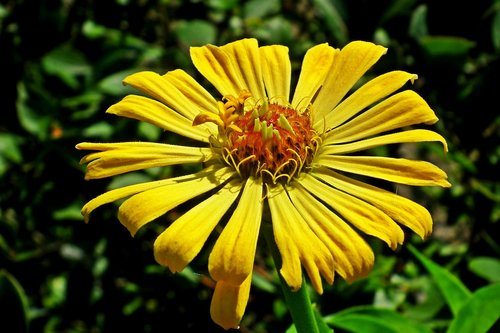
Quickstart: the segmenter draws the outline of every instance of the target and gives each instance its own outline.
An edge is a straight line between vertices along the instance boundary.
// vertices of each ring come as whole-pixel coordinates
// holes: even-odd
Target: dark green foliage
[[[437,144],[389,147],[390,153],[431,160],[446,170],[453,185],[452,189],[426,188],[410,189],[400,186],[394,189],[430,208],[436,225],[433,235],[423,243],[409,233],[407,241],[420,250],[394,252],[370,238],[378,259],[372,275],[350,285],[339,279],[312,300],[335,332],[372,332],[378,326],[386,332],[411,332],[487,332],[499,332],[499,265],[500,250],[498,227],[500,220],[500,116],[498,104],[500,68],[500,1],[477,2],[400,0],[371,1],[365,0],[284,0],[150,0],[65,1],[59,0],[6,0],[0,6],[1,119],[0,124],[0,310],[0,329],[16,326],[15,332],[170,332],[175,324],[183,332],[224,332],[210,320],[209,310],[212,286],[205,272],[209,247],[181,274],[173,275],[153,261],[152,241],[174,216],[150,224],[133,239],[116,219],[116,205],[110,204],[94,212],[89,225],[85,225],[79,211],[85,202],[110,188],[187,171],[178,167],[130,174],[109,180],[84,181],[79,159],[84,155],[73,147],[80,141],[127,141],[138,140],[176,142],[179,138],[145,124],[104,114],[105,109],[133,90],[120,84],[125,75],[141,70],[166,71],[182,67],[201,81],[189,59],[189,46],[211,43],[220,45],[243,37],[258,37],[262,45],[277,43],[289,46],[293,69],[298,71],[303,53],[313,45],[326,41],[337,48],[359,38],[387,46],[389,51],[368,75],[376,75],[396,68],[419,74],[413,88],[427,100],[440,119],[436,129],[448,139],[449,153],[445,155]],[[241,332],[285,332],[292,323],[279,292],[278,278],[265,251],[258,258],[251,297]]]

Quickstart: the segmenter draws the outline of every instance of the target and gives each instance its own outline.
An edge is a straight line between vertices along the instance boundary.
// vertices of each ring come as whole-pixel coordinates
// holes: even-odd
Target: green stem
[[[297,333],[320,333],[318,326],[309,296],[307,290],[307,286],[305,280],[303,280],[301,288],[296,291],[292,291],[282,276],[278,273],[282,287],[284,297],[293,320]],[[264,235],[272,254],[277,271],[281,267],[282,263],[280,254],[274,239],[271,226],[263,226]]]

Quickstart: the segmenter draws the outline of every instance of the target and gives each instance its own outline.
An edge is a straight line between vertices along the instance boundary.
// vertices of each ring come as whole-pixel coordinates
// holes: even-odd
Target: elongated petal
[[[268,98],[275,99],[273,98],[283,99],[283,104],[288,103],[290,92],[291,70],[291,65],[287,47],[279,45],[274,45],[270,46],[265,46],[260,48],[262,68],[262,72]]]
[[[237,329],[239,328],[239,324],[244,313],[248,302],[251,284],[251,273],[241,285],[233,285],[224,281],[218,281],[216,285],[211,304],[210,311],[213,321],[222,327],[227,330],[232,328]]]
[[[252,271],[255,257],[255,253],[262,216],[263,202],[262,197],[263,185],[260,179],[248,178],[237,207],[231,217],[215,244],[210,255],[208,264],[210,275],[217,281],[223,280],[234,285],[238,285],[242,283]]]
[[[146,97],[134,95],[128,95],[119,102],[111,106],[106,112],[109,113],[150,123],[161,128],[198,141],[207,142],[209,137],[212,132],[205,124],[196,127],[192,126],[192,120],[183,116],[161,103],[152,99]]]
[[[360,112],[365,108],[393,93],[404,85],[407,81],[411,80],[412,82],[417,79],[417,75],[401,71],[392,71],[379,76],[371,80],[355,91],[343,101],[332,111],[325,115],[325,119],[320,119],[316,126],[321,129],[326,124],[326,129],[334,128],[348,120]]]
[[[359,79],[378,61],[380,57],[386,53],[387,49],[381,46],[372,43],[360,41],[354,41],[344,46],[335,58],[330,70],[322,87],[313,103],[314,109],[313,118],[314,124],[323,123],[323,118],[334,109]]]
[[[154,244],[154,253],[156,261],[162,265],[167,267],[174,273],[183,270],[195,257],[200,251],[211,233],[222,217],[231,206],[238,195],[241,188],[241,184],[239,180],[233,180],[216,193],[187,212],[176,220],[163,232],[159,235]]]
[[[133,235],[144,225],[159,217],[182,203],[221,185],[235,173],[227,168],[221,168],[211,174],[199,175],[199,178],[187,181],[162,186],[147,190],[135,195],[128,199],[120,206],[118,216],[119,220],[129,231]]]
[[[321,277],[322,275],[329,284],[333,283],[334,273],[334,263],[332,255],[328,249],[320,240],[309,227],[295,206],[293,205],[284,188],[280,186],[269,188],[268,200],[272,217],[274,237],[282,258],[282,265],[280,272],[287,283],[293,290],[300,289],[302,282],[302,277],[301,262],[304,267],[315,290],[320,294],[323,292]]]
[[[427,237],[432,231],[432,218],[429,212],[422,206],[408,199],[391,192],[379,188],[353,179],[342,175],[331,170],[325,169],[316,169],[315,173],[320,178],[329,184],[339,189],[370,203],[380,209],[397,222],[410,228],[423,239]]]
[[[131,185],[109,191],[102,194],[94,198],[84,205],[81,211],[85,221],[87,223],[92,212],[99,207],[103,205],[134,195],[138,193],[159,187],[171,185],[180,182],[194,180],[212,173],[216,170],[213,165],[197,173],[167,179]]]
[[[257,40],[252,38],[248,38],[233,42],[220,47],[225,52],[229,55],[229,59],[233,62],[233,69],[237,72],[244,83],[244,88],[252,93],[253,97],[259,100],[265,97],[265,94],[261,68],[260,53]]]
[[[173,72],[169,72],[162,76],[154,72],[146,71],[133,74],[125,78],[123,82],[128,85],[130,85],[161,102],[192,121],[200,111],[206,111],[217,112],[217,104],[214,98],[202,87],[184,72],[178,70]]]
[[[340,154],[344,154],[361,151],[389,144],[421,142],[430,142],[434,141],[439,142],[443,145],[444,151],[447,153],[448,149],[446,141],[442,136],[435,132],[428,130],[416,129],[414,130],[410,130],[378,136],[371,138],[344,144],[336,144],[323,146],[320,153],[332,155]]]
[[[345,279],[350,282],[358,278],[366,276],[373,266],[374,260],[374,254],[367,242],[361,237],[343,220],[315,198],[301,186],[297,186],[294,190],[289,191],[290,197],[300,213],[309,226],[323,243],[327,246],[333,257],[335,264],[335,270]]]
[[[410,90],[406,90],[390,97],[349,121],[338,127],[328,132],[324,140],[324,144],[340,143],[349,142],[369,137],[387,131],[417,124],[434,124],[438,119],[432,110],[425,101],[416,93]]]
[[[393,249],[397,248],[398,244],[402,244],[404,238],[404,234],[400,227],[387,215],[377,208],[355,197],[330,186],[315,178],[307,175],[300,180],[300,184],[311,193],[327,204],[346,219],[351,224],[366,234],[377,237],[387,243]],[[316,175],[320,180],[320,175]]]
[[[81,143],[76,146],[77,149],[92,150],[96,150],[100,152],[88,154],[81,159],[80,164],[88,163],[85,179],[96,179],[108,177],[124,173],[148,168],[179,164],[196,163],[204,162],[213,158],[213,151],[209,148],[181,146],[157,143],[139,142],[126,142],[124,143]]]
[[[382,179],[393,182],[416,186],[434,186],[449,187],[451,186],[447,179],[446,173],[436,166],[431,163],[425,161],[413,160],[398,158],[363,156],[348,156],[322,155],[318,158],[317,163],[332,169],[340,170],[348,172]]]
[[[232,61],[227,53],[220,48],[212,45],[207,45],[199,47],[191,47],[190,50],[191,58],[194,65],[201,74],[223,95],[229,95],[238,96],[241,91],[246,88],[245,86],[245,82],[233,65]]]
[[[310,103],[325,80],[325,76],[330,75],[331,66],[339,50],[331,47],[326,43],[311,47],[306,53],[304,57],[301,70],[292,101],[292,106],[297,109],[304,109],[309,106]]]

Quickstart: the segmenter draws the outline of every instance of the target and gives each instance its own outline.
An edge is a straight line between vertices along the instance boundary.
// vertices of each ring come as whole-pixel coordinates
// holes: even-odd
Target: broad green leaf
[[[87,62],[84,55],[77,50],[65,45],[64,45],[51,51],[42,58],[42,66],[47,73],[57,76],[70,87],[74,89],[79,88],[81,79],[89,79],[92,73],[92,67]]]
[[[500,317],[500,283],[496,283],[482,288],[478,290],[472,295],[455,316],[448,329],[447,333],[461,333],[465,332],[470,333],[486,333]]]
[[[192,20],[190,21],[181,21],[177,22],[174,28],[174,32],[181,43],[187,46],[197,46],[207,44],[214,44],[216,40],[217,28],[211,23],[207,21],[199,20]]]
[[[402,315],[397,312],[387,309],[377,308],[370,306],[361,306],[357,307],[352,307],[324,318],[325,322],[330,325],[350,332],[361,333],[378,333],[382,332],[387,333],[432,333],[432,331],[424,325]]]
[[[16,102],[17,115],[19,120],[19,122],[24,129],[31,134],[42,140],[46,139],[50,131],[50,125],[52,120],[49,116],[38,113],[28,104],[29,98],[28,92],[26,87],[24,83],[20,82],[18,85],[18,98]]]
[[[468,52],[471,48],[475,46],[475,42],[468,40],[464,38],[451,36],[424,36],[420,39],[420,43],[426,54],[432,59],[445,59],[449,57],[464,57]]]
[[[497,9],[492,22],[492,28],[491,26],[493,44],[496,50],[500,50],[500,6],[497,6],[498,9]]]
[[[471,293],[463,283],[455,276],[442,267],[427,258],[414,247],[409,244],[408,248],[413,254],[428,271],[437,285],[447,302],[453,314],[456,315],[465,302],[471,297]]]
[[[423,37],[428,35],[427,20],[427,4],[422,4],[417,7],[412,14],[409,26],[409,35],[415,39],[419,39]]]
[[[245,19],[259,18],[263,18],[265,17],[279,12],[281,7],[281,1],[275,0],[251,0],[244,3],[243,10]]]
[[[334,2],[326,0],[313,0],[312,2],[317,9],[320,14],[324,17],[325,23],[335,39],[337,40],[339,44],[343,45],[348,42],[348,29],[342,17],[339,12],[339,10],[335,7]]]
[[[28,321],[27,312],[28,304],[27,297],[22,287],[16,279],[9,273],[3,270],[0,270],[0,314],[1,312],[0,321],[0,327],[8,327],[10,332],[17,332],[19,333],[28,332]]]
[[[490,257],[475,257],[470,261],[468,266],[470,270],[480,277],[482,277],[491,282],[500,282],[500,260],[496,258]]]

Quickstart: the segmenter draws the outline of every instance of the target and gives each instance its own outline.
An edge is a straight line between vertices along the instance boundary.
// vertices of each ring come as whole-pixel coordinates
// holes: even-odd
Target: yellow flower
[[[133,235],[143,226],[190,199],[209,193],[207,197],[173,222],[155,241],[154,254],[157,261],[174,272],[182,271],[197,255],[216,226],[221,223],[224,227],[211,251],[208,262],[209,273],[216,282],[211,308],[212,319],[226,329],[238,326],[248,301],[254,260],[261,223],[271,223],[275,241],[282,258],[280,273],[292,290],[301,288],[303,267],[316,292],[322,293],[322,278],[331,285],[335,272],[348,281],[367,275],[375,261],[372,250],[358,232],[377,237],[394,249],[404,241],[403,225],[425,239],[432,231],[432,218],[424,207],[404,197],[361,181],[359,175],[407,185],[449,187],[446,174],[433,164],[423,161],[369,155],[364,151],[381,145],[414,142],[439,141],[447,151],[445,138],[428,129],[408,129],[411,125],[436,123],[438,119],[425,101],[412,90],[399,91],[407,82],[415,80],[417,75],[396,70],[378,76],[352,91],[354,85],[386,51],[384,47],[361,41],[351,42],[340,50],[325,44],[314,46],[305,54],[295,90],[291,96],[291,65],[287,48],[281,45],[259,46],[255,39],[243,39],[220,47],[209,45],[190,48],[191,58],[196,68],[221,94],[215,98],[183,70],[176,70],[160,75],[150,72],[140,72],[127,77],[124,82],[152,98],[132,94],[110,107],[106,112],[147,122],[201,144],[194,146],[139,142],[115,143],[79,143],[77,149],[95,151],[85,156],[81,162],[88,163],[86,179],[96,179],[148,168],[191,163],[203,164],[203,169],[197,173],[128,186],[107,192],[88,202],[81,210],[87,222],[91,212],[101,205],[125,198],[119,209],[118,219]],[[262,221],[268,211],[271,221]]]

